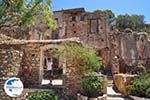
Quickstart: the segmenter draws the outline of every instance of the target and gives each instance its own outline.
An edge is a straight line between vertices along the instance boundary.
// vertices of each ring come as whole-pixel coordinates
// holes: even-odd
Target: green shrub
[[[146,90],[146,96],[149,97],[150,97],[150,88]]]
[[[104,78],[103,77],[95,76],[90,76],[83,78],[83,79],[81,83],[82,88],[84,89],[85,95],[87,95],[89,97],[95,97],[99,95],[102,95],[102,91],[104,83]]]
[[[33,92],[29,93],[28,98],[30,100],[57,100],[57,98],[55,94],[51,91],[43,91],[41,92]]]
[[[95,50],[88,48],[87,48],[80,44],[74,43],[64,43],[63,47],[59,48],[59,49],[57,53],[60,57],[60,55],[66,56],[66,60],[68,65],[73,69],[74,69],[76,70],[72,72],[76,72],[76,74],[89,74],[89,73],[94,71],[98,71],[100,70],[102,65],[101,64]]]
[[[129,89],[129,94],[141,97],[150,97],[150,74],[148,73],[141,75],[136,79],[134,80],[133,81]]]

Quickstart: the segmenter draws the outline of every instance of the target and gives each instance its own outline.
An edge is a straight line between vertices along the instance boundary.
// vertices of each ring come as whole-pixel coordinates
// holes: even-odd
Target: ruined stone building
[[[24,85],[25,88],[53,88],[57,90],[62,89],[64,86],[66,89],[69,83],[70,82],[66,83],[65,81],[66,79],[66,75],[69,75],[69,70],[66,66],[66,64],[65,57],[61,56],[57,57],[55,55],[55,51],[62,46],[62,43],[67,42],[71,42],[78,43],[78,39],[77,38],[73,38],[56,40],[22,40],[14,39],[5,35],[0,34],[0,96],[2,96],[2,100],[12,100],[12,99],[7,96],[3,96],[6,95],[3,89],[5,81],[11,77],[19,77],[22,81]],[[53,63],[53,78],[52,82],[56,80],[62,80],[62,83],[58,85],[52,85],[54,86],[43,84],[42,84],[44,79],[45,80],[49,80],[49,78],[47,79],[46,75],[45,60],[49,57],[54,58],[51,60],[57,60],[58,58],[58,62],[54,61],[56,63]],[[26,90],[25,92],[23,95],[27,94],[26,93]],[[25,100],[23,99],[16,99],[19,100]]]
[[[56,72],[58,71],[60,72],[59,75],[57,73],[53,73],[55,77],[54,79],[56,79],[59,77],[61,77],[66,74],[68,69],[67,69],[65,65],[66,63],[64,59],[66,59],[64,57],[60,57],[58,58],[54,56],[56,54],[54,54],[57,48],[61,47],[61,44],[64,42],[70,41],[71,42],[75,42],[78,40],[75,38],[66,39],[56,40],[19,40],[8,37],[4,35],[0,34],[0,77],[0,85],[3,85],[5,81],[6,80],[11,77],[20,77],[23,82],[25,87],[32,87],[32,88],[41,86],[42,80],[46,78],[45,68],[45,59],[48,57],[56,58],[52,60],[54,60],[59,59],[58,64],[55,60],[54,66],[53,67]],[[3,88],[3,86],[0,87]]]
[[[82,8],[77,8],[73,9],[69,9],[57,11],[54,11],[54,21],[55,19],[58,25],[57,29],[55,31],[51,31],[47,26],[43,25],[39,25],[34,27],[35,28],[30,29],[29,33],[20,29],[16,27],[12,29],[6,27],[6,28],[0,30],[0,34],[4,34],[11,37],[18,39],[36,40],[40,40],[41,38],[41,32],[47,32],[48,34],[46,38],[43,39],[50,39],[48,40],[55,39],[65,39],[73,37],[77,37],[86,47],[94,48],[98,53],[98,57],[99,55],[102,59],[102,63],[106,70],[112,70],[112,66],[116,66],[117,65],[112,65],[117,62],[121,69],[116,69],[118,73],[118,70],[121,70],[121,72],[124,72],[125,68],[129,69],[128,67],[132,66],[136,66],[141,64],[144,66],[149,66],[149,48],[150,50],[148,35],[145,33],[135,33],[131,31],[126,32],[128,31],[123,32],[115,31],[110,30],[109,20],[107,15],[103,13],[87,12]]]
[[[110,62],[109,55],[109,38],[110,28],[108,20],[108,16],[106,14],[91,12],[87,12],[83,9],[85,8],[74,8],[76,9],[71,9],[56,11],[54,11],[54,18],[57,22],[58,26],[58,28],[50,34],[50,38],[52,39],[67,38],[74,37],[78,37],[81,42],[86,46],[92,48],[93,48],[98,51],[98,55],[102,57],[104,59],[103,61],[103,65],[104,63],[107,67],[109,60]]]
[[[61,72],[61,75],[66,75],[68,69],[66,68],[65,61],[64,57],[58,58],[57,59],[53,56],[54,50],[61,46],[61,43],[65,41],[71,41],[76,42],[80,41],[83,45],[87,47],[94,48],[98,52],[98,56],[100,56],[102,60],[102,63],[105,69],[110,73],[134,73],[137,69],[137,71],[142,69],[141,65],[147,67],[145,68],[150,68],[150,42],[149,37],[145,32],[136,33],[129,30],[122,32],[115,30],[110,30],[110,24],[109,26],[108,16],[105,14],[91,12],[87,12],[82,8],[75,8],[77,9],[72,9],[56,11],[54,13],[54,18],[57,22],[58,26],[55,31],[51,31],[47,26],[41,25],[37,26],[29,31],[28,32],[16,27],[11,28],[7,27],[0,29],[0,86],[2,86],[7,78],[14,76],[19,76],[24,83],[26,87],[33,87],[39,86],[46,75],[45,72],[46,59],[51,56],[55,62],[56,70]],[[41,32],[46,32],[48,33],[47,37],[41,37]],[[42,39],[48,39],[46,40],[40,40]],[[71,82],[67,82],[68,84]],[[74,39],[67,39],[72,38]]]
[[[73,37],[79,37],[79,40],[83,42],[83,44],[87,46],[87,47],[91,47],[94,48],[100,52],[100,54],[103,54],[102,49],[108,49],[109,45],[109,41],[108,39],[110,31],[110,27],[109,27],[107,15],[105,14],[91,12],[87,12],[83,9],[85,8],[77,8],[73,9],[62,10],[58,11],[54,11],[54,21],[55,19],[58,25],[57,29],[55,31],[51,31],[46,25],[37,25],[34,27],[27,30],[29,31],[25,31],[22,29],[17,28],[19,27],[15,27],[9,28],[11,27],[5,27],[0,29],[0,34],[4,34],[8,36],[12,37],[16,39],[38,40],[41,39],[61,39]],[[41,38],[41,36],[42,32],[46,32],[48,34],[45,38]]]
[[[33,88],[36,87],[44,88],[41,84],[44,79],[46,79],[46,62],[49,56],[50,57],[54,60],[55,70],[55,71],[59,71],[61,73],[60,77],[55,76],[56,79],[61,77],[61,78],[67,75],[69,75],[69,69],[67,69],[65,64],[66,64],[64,57],[56,58],[54,57],[54,53],[55,49],[61,47],[61,43],[65,41],[82,42],[85,46],[93,48],[99,51],[100,50],[108,48],[108,39],[109,27],[107,21],[107,16],[103,14],[93,13],[86,12],[83,8],[76,8],[78,9],[63,10],[54,12],[54,18],[57,22],[58,23],[58,27],[55,31],[51,32],[46,26],[42,25],[35,26],[33,29],[29,29],[29,34],[28,32],[18,28],[19,27],[12,27],[14,28],[7,27],[1,28],[0,33],[0,70],[1,70],[0,74],[1,78],[0,77],[1,82],[0,84],[2,88],[4,83],[9,77],[18,76],[23,82],[25,87],[29,87]],[[48,40],[41,40],[41,32],[46,32],[44,31],[48,32],[48,37],[45,38]],[[68,80],[64,80],[67,78],[63,78],[63,82],[65,81],[65,88],[70,87],[71,82],[68,78]],[[73,36],[78,38],[74,38],[70,40]],[[56,88],[60,88],[58,87],[56,86]],[[71,90],[70,91],[67,90],[69,93]],[[59,39],[61,40],[56,40]],[[60,87],[61,88],[64,86]]]
[[[57,22],[58,23],[58,27],[55,32],[54,30],[51,35],[51,39],[67,38],[72,37],[79,37],[82,42],[88,46],[91,47],[95,48],[100,49],[106,48],[108,45],[108,34],[110,31],[110,30],[108,23],[107,16],[108,15],[99,13],[87,12],[83,9],[85,8],[78,8],[74,9],[70,9],[66,10],[54,11],[54,18]]]
[[[94,48],[98,52],[98,56],[102,57],[102,62],[106,70],[111,72],[113,64],[113,63],[117,62],[115,60],[116,57],[118,60],[118,66],[120,66],[120,69],[116,67],[117,73],[118,71],[122,72],[126,72],[131,71],[130,69],[136,69],[135,66],[140,65],[145,66],[149,66],[150,61],[149,60],[150,56],[149,51],[150,49],[149,44],[150,46],[148,35],[145,33],[137,33],[127,30],[123,31],[125,32],[120,32],[116,30],[114,31],[110,30],[109,20],[108,19],[108,15],[100,13],[91,12],[87,12],[82,8],[78,8],[74,9],[70,9],[57,11],[54,12],[54,18],[57,22],[58,26],[58,28],[50,34],[50,38],[52,39],[56,39],[74,37],[78,37],[83,44],[88,47]],[[129,69],[128,70],[125,71],[125,69]]]
[[[148,34],[144,32],[135,33],[135,32],[125,30],[124,32],[115,31],[111,32],[109,40],[110,40],[110,56],[112,60],[115,56],[117,56],[119,60],[120,72],[129,73],[136,73],[136,71],[140,70],[144,67],[149,69],[150,63],[150,42],[148,36]],[[113,63],[113,60],[110,61]]]

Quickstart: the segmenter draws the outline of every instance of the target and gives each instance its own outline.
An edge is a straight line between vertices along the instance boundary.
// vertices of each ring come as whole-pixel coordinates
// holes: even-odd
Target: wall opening
[[[43,51],[43,65],[42,63],[43,71],[43,78],[41,84],[42,85],[50,86],[54,86],[56,84],[63,85],[63,67],[61,63],[60,62],[60,58],[55,56],[55,54],[57,50],[58,49],[52,48],[54,49],[50,49]]]
[[[98,20],[96,19],[90,19],[89,21],[90,25],[89,23],[90,27],[89,30],[90,28],[89,32],[92,33],[98,33],[99,30],[98,29],[99,24],[98,26]]]
[[[72,21],[76,21],[76,17],[74,16],[72,16]]]

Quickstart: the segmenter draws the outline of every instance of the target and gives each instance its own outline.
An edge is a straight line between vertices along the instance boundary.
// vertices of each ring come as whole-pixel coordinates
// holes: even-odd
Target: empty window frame
[[[99,30],[98,29],[99,24],[98,26],[98,20],[94,19],[90,19],[90,26],[89,30],[90,28],[90,33],[98,33]]]
[[[59,24],[58,18],[55,18],[56,23]]]
[[[52,32],[52,37],[51,35],[52,39],[59,39],[59,34],[57,30]]]
[[[76,21],[76,17],[74,16],[72,16],[72,21]]]

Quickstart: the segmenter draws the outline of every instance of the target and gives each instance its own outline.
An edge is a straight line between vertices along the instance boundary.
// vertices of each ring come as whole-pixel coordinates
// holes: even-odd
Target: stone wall
[[[40,59],[40,47],[44,45],[44,44],[33,43],[25,44],[17,43],[19,44],[11,44],[11,42],[16,41],[16,40],[9,37],[5,36],[1,34],[0,37],[0,71],[1,88],[3,88],[4,83],[6,80],[7,79],[11,77],[20,77],[23,82],[25,87],[31,86],[32,87],[38,84],[39,84],[39,77]]]
[[[132,80],[134,80],[137,76],[137,75],[123,74],[115,74],[114,77],[114,84],[118,91],[124,95],[128,95],[129,91],[128,90],[128,86],[131,85]]]
[[[78,37],[80,38],[80,42],[81,41],[86,45],[90,47],[101,49],[108,47],[108,39],[109,27],[107,19],[107,15],[99,13],[91,13],[87,12],[82,8],[75,8],[77,9],[72,9],[62,10],[54,12],[54,19],[57,20],[58,24],[58,29],[51,34],[58,34],[58,37],[56,38],[63,38]]]
[[[41,64],[43,64],[43,60],[42,56],[43,56],[45,50],[48,50],[54,48],[58,48],[61,44],[62,41],[75,41],[74,39],[54,40],[35,40],[31,41],[27,40],[12,40],[8,37],[3,36],[3,39],[0,38],[1,42],[0,40],[0,69],[1,67],[0,75],[1,79],[0,80],[0,84],[1,90],[4,86],[4,82],[9,78],[14,76],[19,77],[22,81],[24,85],[25,89],[26,87],[33,88],[42,88],[41,83],[42,75],[43,75],[41,71],[43,70],[43,68]],[[64,85],[65,89],[65,90],[62,92],[67,93],[69,88],[71,91],[70,86],[73,90],[75,86],[73,85],[75,80],[72,81],[72,75],[69,68],[67,67],[66,66],[65,61],[61,59],[62,64],[64,69],[63,71],[63,75],[67,75],[67,77],[63,78],[64,80],[67,79],[66,80],[63,85]],[[2,92],[1,91],[0,95],[6,94]],[[63,89],[63,86],[59,88]],[[20,100],[22,99],[18,99],[16,100]],[[71,93],[75,91],[70,92]],[[68,74],[66,74],[67,72]],[[7,100],[9,100],[8,98]],[[57,86],[56,87],[57,89]],[[7,99],[7,96],[6,97]]]
[[[34,25],[36,26],[28,28],[24,28],[16,26],[12,26],[2,25],[0,29],[0,34],[6,35],[12,38],[16,39],[20,39],[33,40],[45,39],[49,39],[52,37],[48,36],[51,34],[51,31],[47,25],[43,24],[37,24],[39,25]],[[45,33],[47,34],[44,34]]]
[[[87,12],[83,9],[85,8],[77,8],[73,9],[69,9],[57,11],[54,12],[54,18],[57,22],[58,23],[58,27],[55,31],[51,32],[47,25],[43,24],[37,25],[34,27],[26,29],[19,27],[15,26],[13,27],[5,26],[1,27],[0,32],[0,34],[4,34],[8,36],[12,37],[16,39],[28,39],[32,40],[47,39],[58,39],[74,37],[79,37],[82,42],[86,45],[90,47],[101,49],[108,47],[109,43],[108,37],[109,35],[110,29],[108,20],[108,16],[106,14],[90,12]],[[43,35],[43,33],[47,33],[47,35]]]
[[[11,77],[19,76],[18,75],[19,71],[21,67],[21,65],[23,53],[21,50],[17,50],[13,47],[8,47],[6,48],[0,48],[0,60],[1,58],[0,63],[0,76],[2,84],[0,84],[1,85],[3,84],[5,80]],[[0,88],[3,88],[3,86],[0,86]]]
[[[19,73],[19,76],[23,82],[26,87],[33,87],[38,85],[39,83],[39,76],[40,60],[40,44],[27,44],[21,47],[24,48],[24,54],[21,66],[21,69]]]
[[[121,32],[117,30],[114,31],[113,30],[109,36],[110,44],[110,53],[109,57],[111,65],[113,65],[114,61],[114,59],[112,59],[116,56],[119,60],[120,70],[120,72],[127,73],[125,72],[131,73],[135,73],[133,72],[139,69],[138,66],[142,66],[141,65],[146,67],[149,68],[150,61],[149,63],[150,53],[149,51],[150,47],[149,48],[150,43],[147,34],[142,32],[143,33],[136,33],[131,31],[126,30],[123,32]]]
[[[148,36],[148,34],[144,32],[139,32],[141,33],[137,33],[136,40],[137,53],[138,57],[138,64],[142,64],[143,65],[147,68],[150,68],[149,65],[150,67],[150,60],[149,62],[150,58],[150,42]]]
[[[20,27],[14,26],[12,27],[10,26],[5,25],[1,27],[0,30],[0,34],[4,34],[10,37],[17,39],[28,39],[29,38],[29,34],[28,33],[29,29],[25,29]]]
[[[119,72],[132,72],[138,68],[137,66],[140,65],[147,66],[145,67],[150,68],[150,41],[146,33],[137,33],[127,30],[121,32],[117,30],[110,32],[106,14],[94,13],[85,12],[84,9],[78,9],[63,10],[54,12],[54,19],[58,22],[58,26],[57,30],[49,34],[49,39],[56,39],[60,38],[62,39],[72,37],[79,37],[81,42],[86,46],[94,48],[99,52],[99,56],[101,56],[103,65],[109,70],[113,69],[113,72],[118,71],[118,66],[116,69],[111,67],[120,65]],[[1,82],[0,80],[1,88],[6,79],[13,76],[19,76],[26,86],[33,87],[39,85],[39,73],[40,67],[41,47],[43,47],[54,43],[42,42],[33,42],[35,43],[24,42],[16,44],[10,44],[14,39],[6,36],[2,36],[3,33],[9,36],[21,39],[25,38],[29,39],[29,37],[23,33],[23,35],[19,34],[12,34],[16,32],[16,31],[22,33],[22,31],[17,31],[18,28],[10,28],[9,27],[0,30],[0,44],[0,72]],[[66,77],[68,78],[67,83],[68,90],[73,83],[70,77]],[[35,32],[30,38],[33,39],[36,34],[36,39],[40,39],[39,35],[33,30],[33,34]],[[44,29],[38,31],[46,31],[46,25]],[[41,28],[36,27],[37,30]],[[69,91],[67,92],[71,93],[73,91]],[[117,60],[113,59],[117,57]],[[73,77],[71,74],[67,74]],[[5,42],[9,41],[8,44]]]
[[[32,87],[38,84],[39,83],[38,78],[39,80],[39,75],[40,57],[40,49],[39,45],[32,44],[26,45],[2,45],[1,43],[0,48],[0,73],[1,81],[7,79],[11,77],[20,77],[23,82],[25,87],[32,86]],[[1,85],[3,85],[2,83]]]

